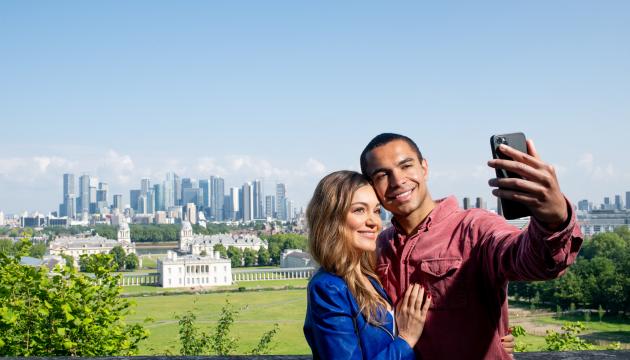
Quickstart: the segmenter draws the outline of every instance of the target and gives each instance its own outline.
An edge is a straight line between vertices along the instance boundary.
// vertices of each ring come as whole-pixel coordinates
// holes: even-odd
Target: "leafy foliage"
[[[630,312],[630,230],[626,227],[619,227],[615,232],[598,234],[589,239],[585,240],[578,258],[562,277],[551,281],[527,283],[523,282],[514,282],[509,284],[509,293],[520,299],[526,299],[534,303],[538,300],[541,304],[558,305],[566,309],[571,303],[580,308],[599,309],[598,316],[603,318],[602,311],[616,313],[620,311]]]
[[[239,340],[231,335],[231,328],[234,323],[239,311],[234,308],[226,298],[226,302],[222,309],[216,326],[211,335],[200,330],[196,325],[196,315],[190,311],[179,317],[179,325],[180,349],[181,355],[188,356],[197,356],[211,354],[226,356],[235,351]],[[256,347],[248,353],[256,355],[265,354],[270,350],[274,336],[278,333],[278,324],[276,323],[272,329],[263,334]]]
[[[545,337],[546,346],[544,351],[561,351],[590,350],[595,349],[593,345],[576,336],[587,328],[580,322],[576,322],[572,323],[568,322],[562,326],[562,332],[559,333],[553,330],[547,330],[547,334]]]
[[[22,252],[13,257],[0,253],[0,356],[97,356],[132,355],[137,353],[139,342],[148,337],[148,332],[141,324],[127,325],[124,318],[130,313],[132,303],[120,297],[119,277],[112,274],[115,267],[112,257],[108,255],[97,255],[88,269],[95,275],[91,277],[83,275],[70,267],[58,268],[58,272],[50,277],[45,267],[33,267],[20,265],[17,259],[29,251],[28,242],[23,242]]]

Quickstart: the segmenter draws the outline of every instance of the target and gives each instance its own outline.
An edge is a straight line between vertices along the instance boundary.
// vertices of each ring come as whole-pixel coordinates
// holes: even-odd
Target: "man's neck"
[[[395,217],[397,221],[405,233],[405,235],[411,234],[427,217],[436,206],[436,202],[431,199],[433,198],[427,197],[420,207],[413,212],[403,217]]]

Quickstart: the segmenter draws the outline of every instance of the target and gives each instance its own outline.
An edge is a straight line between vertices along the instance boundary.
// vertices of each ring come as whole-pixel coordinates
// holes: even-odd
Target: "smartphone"
[[[494,159],[503,159],[512,160],[512,159],[499,151],[498,147],[502,144],[507,145],[521,152],[527,153],[526,136],[521,132],[518,133],[502,134],[491,136],[490,141],[492,153]],[[526,206],[521,203],[507,199],[499,198],[499,213],[503,215],[506,219],[515,219],[530,216],[531,212]],[[497,178],[522,178],[520,175],[501,169],[495,169]]]

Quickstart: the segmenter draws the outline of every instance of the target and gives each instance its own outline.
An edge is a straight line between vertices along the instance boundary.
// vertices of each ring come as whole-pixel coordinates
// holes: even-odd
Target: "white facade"
[[[300,268],[311,267],[315,266],[315,262],[309,254],[299,249],[287,249],[282,252],[281,257],[281,268]]]
[[[108,254],[115,246],[121,246],[126,254],[136,253],[135,243],[131,243],[129,225],[123,221],[120,225],[117,240],[108,239],[98,235],[86,237],[68,236],[58,237],[50,243],[49,248],[50,255],[68,255],[73,257],[77,266],[81,255],[104,254]]]
[[[183,221],[180,233],[179,248],[179,252],[190,253],[194,255],[199,255],[204,251],[208,254],[214,252],[214,246],[221,243],[226,249],[232,246],[236,247],[242,250],[249,248],[257,251],[262,247],[267,249],[267,243],[255,235],[249,234],[227,234],[205,235],[197,235],[193,234],[192,226],[189,222]]]
[[[202,287],[232,285],[232,278],[231,263],[229,259],[222,259],[218,252],[210,252],[208,256],[193,255],[189,254],[185,255],[178,255],[172,251],[168,251],[166,259],[158,259],[158,271],[160,274],[160,282],[163,288],[186,287]]]

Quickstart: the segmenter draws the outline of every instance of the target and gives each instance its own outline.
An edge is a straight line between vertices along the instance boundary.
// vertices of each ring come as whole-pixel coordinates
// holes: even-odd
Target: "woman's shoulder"
[[[343,289],[347,289],[347,285],[344,279],[337,275],[333,273],[324,270],[320,268],[313,276],[309,281],[308,286],[309,289],[330,288]]]
[[[309,301],[314,308],[320,311],[336,309],[340,311],[349,311],[349,309],[355,307],[353,303],[352,296],[344,279],[337,275],[320,269],[313,276],[309,282],[307,290]]]

